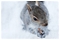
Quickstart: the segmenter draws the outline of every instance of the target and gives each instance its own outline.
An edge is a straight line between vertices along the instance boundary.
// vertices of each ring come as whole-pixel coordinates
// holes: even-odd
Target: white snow
[[[23,25],[22,27],[22,25],[23,23],[21,19],[20,20],[20,15],[21,11],[24,6],[26,2],[27,1],[14,1],[16,2],[12,1],[14,2],[10,1],[11,2],[6,1],[2,1],[1,5],[2,3],[1,8],[2,6],[1,12],[1,16],[2,20],[1,18],[2,22],[1,20],[2,27],[1,28],[2,34],[1,34],[3,39],[6,38],[12,38],[17,39],[15,38],[22,39],[33,39],[31,38],[35,39],[33,38],[38,39],[40,38],[35,35],[30,33],[30,32],[22,30]],[[49,33],[46,37],[46,38],[53,39],[59,38],[59,24],[58,26],[59,20],[58,22],[59,16],[58,15],[59,13],[58,2],[54,1],[46,1],[45,4],[49,12],[49,18],[50,16],[49,23],[48,29],[51,31]]]

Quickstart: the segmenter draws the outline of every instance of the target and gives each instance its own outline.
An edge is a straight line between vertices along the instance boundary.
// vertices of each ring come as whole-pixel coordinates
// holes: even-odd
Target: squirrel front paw
[[[37,35],[37,36],[41,38],[45,38],[45,32],[43,30],[41,34],[38,30]]]

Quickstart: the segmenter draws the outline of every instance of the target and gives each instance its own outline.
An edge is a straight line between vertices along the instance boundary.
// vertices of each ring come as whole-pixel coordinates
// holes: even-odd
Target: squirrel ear
[[[36,5],[39,6],[40,6],[39,2],[37,1],[36,0]]]
[[[32,9],[30,5],[28,3],[27,5],[28,11],[31,11]]]

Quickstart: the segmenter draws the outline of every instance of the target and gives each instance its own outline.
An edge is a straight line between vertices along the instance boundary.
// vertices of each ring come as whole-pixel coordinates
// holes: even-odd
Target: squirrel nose
[[[49,24],[47,23],[45,24],[43,25],[46,26]]]
[[[49,23],[45,23],[44,25],[43,23],[43,26],[47,26],[48,24]]]

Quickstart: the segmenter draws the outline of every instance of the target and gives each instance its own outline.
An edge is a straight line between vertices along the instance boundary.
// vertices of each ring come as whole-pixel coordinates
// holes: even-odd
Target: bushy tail
[[[27,1],[28,4],[35,4],[36,1]],[[39,3],[41,3],[39,2],[44,3],[44,1],[38,1]]]
[[[44,5],[44,1],[37,1],[43,3]]]

